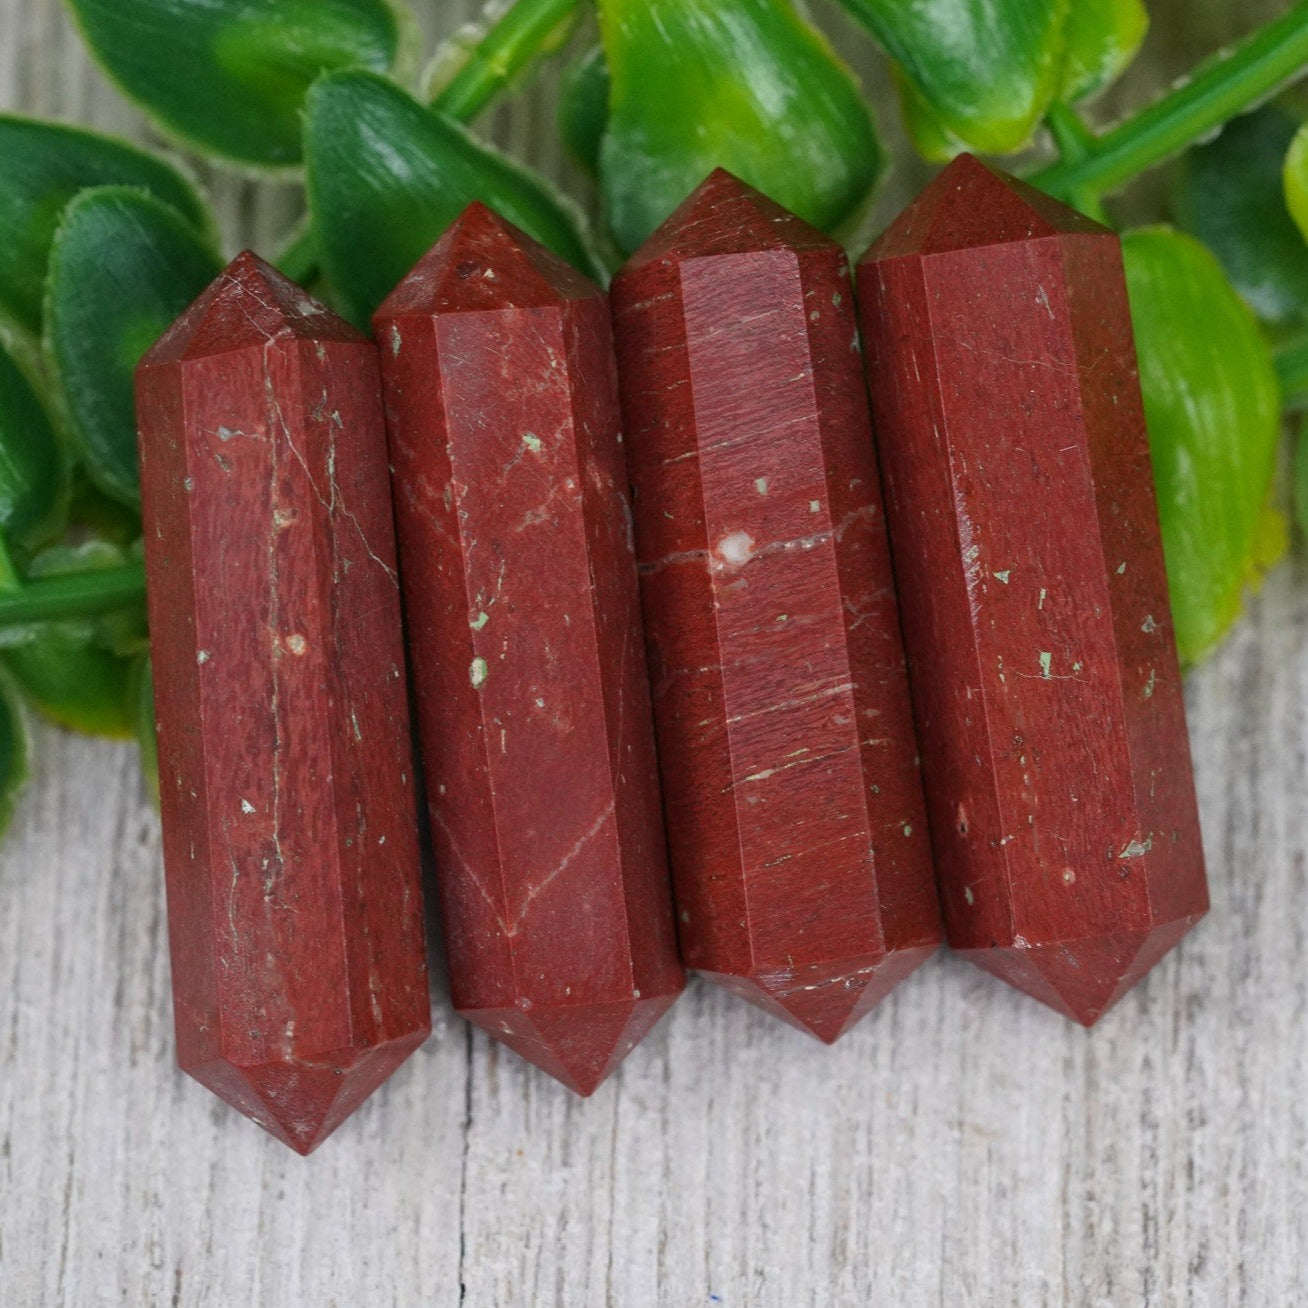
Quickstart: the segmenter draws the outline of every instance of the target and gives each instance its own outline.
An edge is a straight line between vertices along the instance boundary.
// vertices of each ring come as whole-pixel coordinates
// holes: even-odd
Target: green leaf
[[[10,828],[18,794],[28,779],[30,758],[30,737],[25,717],[9,678],[0,674],[0,837]]]
[[[101,188],[84,192],[69,205],[53,244],[48,275],[45,319],[47,348],[56,363],[73,427],[73,440],[89,474],[101,490],[129,505],[139,505],[133,372],[139,358],[220,271],[219,258],[172,209],[143,193],[120,188]]]
[[[1278,523],[1266,508],[1280,434],[1280,396],[1269,348],[1250,310],[1234,291],[1214,256],[1199,242],[1170,228],[1154,227],[1128,232],[1122,239],[1179,654],[1184,663],[1193,663],[1211,650],[1241,611],[1243,592],[1275,560]]]
[[[40,332],[44,282],[49,251],[63,208],[79,191],[92,187],[121,184],[146,190],[173,207],[204,235],[213,231],[210,216],[192,185],[165,162],[125,143],[76,127],[0,114],[0,302],[0,308],[31,333]]]
[[[956,137],[969,147],[985,153],[1005,154],[1025,147],[1059,87],[1062,78],[1069,0],[879,0],[840,0],[844,7],[866,25],[896,62],[939,124],[939,130]]]
[[[601,182],[608,220],[621,250],[633,251],[714,168],[722,166],[824,231],[838,228],[858,215],[880,174],[884,155],[855,79],[821,34],[800,16],[789,0],[599,0],[600,25],[611,82],[609,116],[600,151]]]
[[[323,71],[357,65],[385,72],[400,56],[403,32],[398,9],[380,0],[66,0],[95,56],[110,77],[167,131],[200,150],[249,165],[283,167],[297,164],[301,157],[300,115],[307,89]]]
[[[1117,78],[1135,57],[1148,30],[1149,16],[1141,0],[1071,0],[1065,35],[1066,49],[1060,89],[1057,97],[1070,104],[1092,95]]]
[[[371,313],[470,202],[480,200],[563,257],[593,275],[603,275],[580,233],[579,220],[542,180],[480,142],[453,120],[421,105],[395,85],[371,73],[351,71],[327,75],[312,88],[308,100],[305,140],[309,199],[324,269],[348,317],[366,329]]]
[[[1210,247],[1237,289],[1259,317],[1273,324],[1283,324],[1308,315],[1308,246],[1288,212],[1281,170],[1299,121],[1277,104],[1271,104],[1229,122],[1217,139],[1188,151],[1177,173],[1171,202],[1179,224]]]
[[[558,116],[559,129],[565,145],[578,164],[593,177],[598,173],[601,142],[607,124],[610,77],[602,46],[596,45],[566,70],[560,86]]]
[[[1308,241],[1308,124],[1304,124],[1297,132],[1286,155],[1283,171],[1283,180],[1285,201],[1289,212],[1304,238]]]
[[[913,147],[922,158],[930,162],[943,164],[948,162],[968,147],[942,123],[917,87],[897,64],[890,60],[892,77],[899,95],[902,117]]]
[[[1304,536],[1308,538],[1308,426],[1303,426],[1299,432],[1295,442],[1293,468],[1293,495],[1296,520],[1300,531]]]
[[[159,803],[159,779],[157,742],[152,685],[151,661],[148,653],[140,655],[132,665],[130,695],[134,716],[135,735],[140,749],[142,771],[149,796],[157,809]]]
[[[25,551],[36,547],[58,532],[68,503],[69,472],[65,456],[42,405],[30,383],[7,352],[0,347],[0,539]]]
[[[1308,328],[1296,334],[1290,333],[1278,345],[1273,357],[1282,393],[1283,408],[1288,412],[1308,412]]]
[[[140,513],[99,491],[80,465],[75,465],[72,471],[72,483],[68,514],[71,531],[77,536],[87,534],[124,547],[142,535]]]
[[[130,738],[134,730],[129,701],[130,661],[56,629],[43,634],[36,642],[9,649],[0,656],[28,699],[50,720],[67,729],[114,739]]]
[[[5,649],[0,657],[26,696],[50,719],[69,729],[121,739],[133,735],[136,712],[131,692],[131,658],[120,651],[138,653],[143,642],[144,612],[127,612],[79,622],[44,623],[23,629],[21,643]],[[77,547],[55,546],[37,555],[26,573],[28,579],[84,573],[120,566],[128,556],[125,552],[102,541],[90,540]],[[134,629],[140,635],[133,644],[126,639],[126,634]]]

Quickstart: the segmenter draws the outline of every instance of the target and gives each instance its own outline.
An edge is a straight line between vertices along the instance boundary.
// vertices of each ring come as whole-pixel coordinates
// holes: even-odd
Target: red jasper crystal
[[[300,1153],[313,1149],[422,1042],[430,1027],[398,591],[376,350],[366,339],[251,254],[235,260],[144,358],[137,375],[143,508],[178,1058],[184,1070]]]
[[[1208,900],[1157,512],[1118,240],[1111,232],[1028,187],[961,155],[896,221],[859,264],[859,299],[935,849],[950,944],[981,966],[1087,1026],[1138,980],[1206,911]]]
[[[838,245],[720,169],[684,203],[616,277],[613,298],[649,655],[684,960],[729,989],[825,1041],[835,1040],[938,946],[940,930],[905,670],[846,261]]]
[[[374,321],[382,351],[406,610],[455,1008],[581,1095],[590,1094],[671,1004],[685,983],[675,944],[640,621],[608,310],[599,288],[480,204],[472,204],[378,311]]]

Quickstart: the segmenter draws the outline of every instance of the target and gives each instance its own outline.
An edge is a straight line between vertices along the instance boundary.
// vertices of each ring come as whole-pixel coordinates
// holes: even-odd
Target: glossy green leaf
[[[1060,85],[1063,73],[1065,30],[1070,0],[855,0],[840,2],[874,34],[924,100],[942,129],[977,151],[1000,154],[1016,151],[1028,142]]]
[[[603,273],[586,247],[578,219],[544,181],[485,145],[449,117],[423,107],[395,85],[373,74],[354,71],[327,75],[310,91],[305,132],[309,198],[324,269],[348,317],[365,328],[374,309],[469,203],[479,199],[573,264],[600,277]]]
[[[159,785],[158,756],[150,657],[143,653],[132,665],[130,683],[130,702],[133,710],[135,734],[140,750],[142,772],[148,794],[157,809],[159,802]]]
[[[26,720],[19,701],[9,678],[0,673],[0,836],[4,835],[11,824],[17,797],[29,777],[30,751],[30,738]]]
[[[722,166],[818,227],[832,231],[858,214],[880,174],[883,153],[856,81],[825,40],[786,0],[599,0],[601,32],[611,80],[609,116],[600,151],[601,184],[608,220],[621,250],[634,250],[715,167]]]
[[[144,632],[144,612],[137,612],[79,622],[43,623],[26,630],[23,642],[3,650],[3,662],[28,699],[47,717],[68,729],[122,739],[133,734],[136,710],[132,697],[132,657],[116,651],[125,647],[122,634],[131,628]],[[88,541],[77,547],[56,546],[36,555],[26,573],[28,578],[85,573],[121,565],[128,555],[102,541]]]
[[[1070,104],[1091,95],[1117,78],[1135,57],[1148,30],[1149,16],[1141,0],[1071,0],[1065,33],[1066,48],[1059,97]]]
[[[1267,505],[1280,431],[1280,396],[1269,349],[1253,315],[1229,283],[1215,257],[1200,242],[1168,228],[1154,226],[1125,234],[1123,246],[1178,647],[1182,662],[1192,663],[1210,651],[1239,614],[1244,591],[1274,559],[1279,528]]]
[[[1274,360],[1282,392],[1283,408],[1289,412],[1308,412],[1308,328],[1303,328],[1296,334],[1290,334],[1277,347]]]
[[[33,334],[40,331],[45,272],[51,243],[65,205],[83,188],[121,184],[146,190],[173,207],[202,233],[211,231],[210,217],[192,185],[162,160],[119,141],[80,128],[0,114],[0,294],[0,308]]]
[[[116,739],[129,738],[135,729],[130,712],[130,661],[54,628],[34,642],[4,651],[3,660],[25,695],[46,718],[67,729]]]
[[[402,31],[397,8],[381,0],[67,0],[91,49],[110,77],[166,130],[199,149],[250,165],[291,166],[301,159],[301,113],[307,89],[323,71],[358,66],[384,71],[393,67],[400,52]]]
[[[47,346],[58,368],[78,453],[99,489],[129,505],[139,504],[133,371],[141,356],[222,268],[217,256],[173,210],[146,194],[121,188],[102,188],[84,192],[69,205],[52,247],[48,277],[45,322]]]
[[[900,67],[891,60],[891,71],[900,99],[901,111],[905,127],[914,148],[924,160],[941,164],[946,163],[967,148],[965,143],[950,132],[936,115],[922,94]]]
[[[149,642],[146,606],[142,603],[134,606],[112,609],[95,617],[91,622],[92,639],[96,645],[123,657],[134,658],[148,651]],[[125,547],[92,538],[76,546],[64,547],[67,552],[60,564],[65,571],[88,571],[94,568],[117,570],[130,563],[139,564],[144,572],[144,543],[139,538]],[[46,575],[53,575],[57,552],[53,549],[46,551]],[[42,575],[32,571],[29,575]]]
[[[1178,223],[1210,247],[1237,289],[1259,317],[1271,323],[1282,324],[1308,315],[1308,246],[1287,209],[1281,169],[1299,121],[1277,104],[1271,104],[1231,121],[1217,138],[1188,152],[1176,174],[1172,203]]]
[[[1295,517],[1300,533],[1308,539],[1308,426],[1302,426],[1295,440],[1293,468],[1293,492]]]
[[[1297,131],[1286,155],[1283,171],[1284,196],[1288,210],[1304,238],[1308,242],[1308,122]]]
[[[126,546],[141,536],[142,529],[140,513],[119,501],[102,493],[90,480],[84,469],[78,465],[72,469],[72,482],[68,514],[70,525],[74,533],[87,534],[120,546]]]
[[[583,169],[593,176],[598,173],[600,148],[608,117],[610,78],[602,47],[597,45],[589,50],[567,70],[560,85],[558,117],[560,133],[570,153]]]
[[[44,542],[59,529],[68,498],[68,463],[42,404],[30,384],[8,353],[0,346],[0,540],[26,551]]]

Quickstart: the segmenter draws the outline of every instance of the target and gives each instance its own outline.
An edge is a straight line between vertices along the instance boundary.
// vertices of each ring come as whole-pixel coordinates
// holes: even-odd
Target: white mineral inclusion
[[[471,662],[469,673],[471,686],[475,689],[479,689],[485,684],[489,674],[488,664],[484,658],[478,657]]]
[[[715,552],[724,563],[734,567],[741,567],[751,558],[755,541],[746,531],[737,531],[728,534],[720,539],[715,548]]]

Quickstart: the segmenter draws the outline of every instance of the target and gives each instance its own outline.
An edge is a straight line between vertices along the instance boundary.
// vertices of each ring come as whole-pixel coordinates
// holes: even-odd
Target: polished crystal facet
[[[651,672],[683,954],[687,965],[824,1041],[835,1040],[938,946],[940,930],[901,639],[846,260],[840,246],[722,170],[715,172],[674,214],[615,278],[613,297]]]
[[[598,287],[481,205],[472,205],[383,305],[374,320],[383,357],[407,618],[455,1008],[580,1094],[590,1094],[670,1006],[684,985],[672,918],[607,303]]]
[[[968,156],[960,156],[892,225],[858,265],[858,284],[870,385],[949,944],[978,964],[1082,1023],[1090,1024],[1146,972],[1206,911],[1208,900],[1154,490],[1118,238],[1094,222]]]
[[[178,1058],[183,1069],[301,1153],[317,1145],[424,1040],[430,1027],[399,601],[378,367],[373,345],[251,254],[236,260],[143,359],[137,378],[143,508]]]

